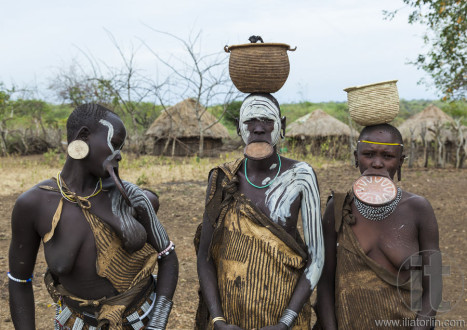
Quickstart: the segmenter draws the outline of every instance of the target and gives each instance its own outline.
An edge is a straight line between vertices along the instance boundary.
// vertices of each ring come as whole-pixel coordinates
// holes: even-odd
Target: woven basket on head
[[[397,80],[393,80],[343,89],[347,92],[349,110],[351,118],[357,123],[363,126],[368,126],[391,122],[396,117],[399,112],[399,98],[396,84]]]
[[[230,76],[234,84],[241,92],[248,93],[260,92],[261,93],[272,93],[276,92],[283,86],[289,75],[290,66],[287,51],[294,51],[296,49],[291,49],[289,45],[280,43],[251,43],[246,44],[227,46],[224,48],[226,52],[230,52],[229,69]]]

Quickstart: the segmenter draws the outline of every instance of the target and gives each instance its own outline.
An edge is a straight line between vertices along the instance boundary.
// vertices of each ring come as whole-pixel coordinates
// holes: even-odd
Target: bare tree
[[[422,123],[421,122],[420,131],[420,136],[423,144],[424,160],[424,167],[427,168],[428,166],[429,159],[428,148],[428,141],[426,136],[427,132],[427,128],[426,124]]]
[[[350,134],[348,142],[349,142],[349,147],[350,157],[349,157],[351,166],[352,165],[354,165],[356,160],[354,154],[354,150],[356,150],[356,144],[355,140],[356,136],[354,136],[356,131],[353,126],[353,123],[350,116],[350,112],[348,111],[347,110],[348,116],[347,114],[348,124],[350,128]]]
[[[408,166],[410,168],[414,167],[413,166],[415,155],[416,144],[415,133],[415,127],[411,127],[409,128],[410,132],[410,150]]]
[[[76,59],[66,71],[61,68],[50,86],[64,102],[70,102],[74,106],[90,102],[103,104],[111,108],[124,118],[129,119],[130,125],[127,144],[138,156],[143,151],[144,147],[143,135],[145,131],[156,117],[156,104],[152,102],[152,111],[142,111],[142,104],[148,105],[150,101],[155,101],[155,90],[161,88],[163,84],[157,86],[136,67],[136,55],[141,46],[135,47],[131,45],[129,50],[124,50],[111,33],[106,31],[112,43],[119,55],[122,65],[118,67],[113,67],[102,61],[95,59],[90,53],[79,49],[86,62],[86,66],[81,65]]]
[[[90,58],[91,69],[85,66],[83,66],[77,58],[73,59],[69,67],[63,67],[57,68],[57,70],[49,85],[49,89],[55,92],[58,99],[65,103],[68,103],[75,107],[85,103],[89,103],[112,104],[112,98],[106,90],[104,85],[100,84],[95,78],[98,70],[94,65],[95,60],[87,56],[88,61]]]
[[[133,134],[129,135],[129,143],[134,145],[134,150],[138,157],[144,148],[143,134],[155,118],[155,103],[153,102],[153,109],[152,114],[141,110],[140,105],[145,101],[150,100],[154,100],[159,91],[166,83],[166,81],[160,84],[154,84],[153,80],[144,75],[142,71],[137,68],[136,63],[136,55],[141,46],[135,47],[131,45],[130,50],[125,52],[122,47],[111,33],[107,31],[108,36],[115,48],[119,53],[122,64],[121,68],[116,69],[104,64],[106,71],[105,75],[101,71],[96,72],[94,80],[99,84],[105,87],[106,91],[113,97],[113,103],[115,110],[128,116],[131,121],[131,126]]]
[[[464,155],[461,154],[464,148],[467,144],[467,143],[464,130],[463,131],[464,126],[462,125],[461,118],[457,118],[459,119],[455,119],[453,123],[451,123],[451,127],[456,138],[454,140],[456,148],[456,157],[455,166],[456,168],[460,168],[462,167],[462,163],[465,156],[465,152]]]
[[[439,121],[438,121],[434,123],[433,127],[428,128],[429,131],[433,133],[435,141],[435,161],[436,167],[444,167],[443,156],[443,149],[444,145],[442,137],[442,132],[443,124]]]
[[[164,58],[157,53],[146,43],[145,44],[149,50],[157,59],[161,63],[172,73],[172,78],[170,84],[176,88],[178,96],[184,99],[189,97],[196,100],[194,110],[200,136],[198,155],[203,157],[204,151],[204,136],[206,131],[215,124],[220,121],[225,114],[228,106],[232,101],[238,98],[240,94],[233,85],[228,74],[227,56],[220,52],[209,54],[202,54],[201,50],[200,41],[201,31],[194,36],[190,35],[187,40],[181,38],[171,33],[158,30],[148,26],[153,31],[176,40],[182,45],[188,59],[178,57],[173,55],[168,59]],[[202,119],[208,108],[215,103],[222,104],[222,112],[217,121],[206,126]],[[159,98],[162,104],[167,103],[162,101],[162,97],[159,94]]]

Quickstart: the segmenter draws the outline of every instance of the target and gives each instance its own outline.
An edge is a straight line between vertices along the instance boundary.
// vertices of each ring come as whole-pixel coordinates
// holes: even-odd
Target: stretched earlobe
[[[77,160],[84,159],[89,153],[89,147],[87,143],[85,141],[81,140],[74,140],[68,145],[67,150],[68,155],[73,159]]]
[[[399,167],[397,171],[397,175],[398,181],[401,181],[401,167]]]

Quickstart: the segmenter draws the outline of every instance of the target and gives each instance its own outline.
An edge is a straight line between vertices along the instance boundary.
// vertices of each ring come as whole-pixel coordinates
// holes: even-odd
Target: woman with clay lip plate
[[[388,123],[365,127],[360,134],[355,153],[356,165],[366,182],[381,182],[392,183],[395,197],[382,205],[373,205],[355,184],[352,193],[335,193],[329,201],[323,219],[323,228],[326,254],[323,274],[318,285],[317,315],[319,321],[314,328],[335,329],[372,329],[377,327],[375,322],[388,320],[401,323],[397,328],[416,329],[430,329],[430,319],[434,317],[441,298],[441,259],[439,250],[437,221],[430,203],[424,198],[396,187],[392,182],[396,173],[401,180],[401,169],[404,159],[402,139],[400,132]],[[374,196],[374,201],[384,196],[374,191],[362,190]]]
[[[34,300],[31,280],[39,246],[42,239],[48,268],[45,278],[46,286],[57,307],[55,329],[69,328],[78,329],[139,329],[146,325],[148,329],[165,329],[172,304],[172,298],[178,278],[178,263],[173,244],[158,219],[154,210],[158,208],[157,196],[119,178],[118,169],[121,153],[127,134],[123,123],[117,114],[98,104],[86,104],[76,108],[69,117],[67,123],[68,154],[64,167],[54,178],[41,182],[21,195],[16,202],[12,215],[12,237],[9,253],[9,285],[11,314],[16,329],[35,329]],[[151,275],[157,266],[157,282]]]
[[[217,167],[210,172],[206,204],[198,251],[198,272],[202,294],[207,306],[207,313],[203,311],[201,303],[197,316],[197,329],[287,329],[293,326],[297,329],[308,329],[310,325],[311,309],[308,300],[319,278],[324,260],[321,224],[319,191],[316,177],[311,165],[280,156],[276,150],[276,145],[285,128],[285,117],[281,118],[279,104],[270,94],[250,94],[242,103],[237,131],[245,143],[244,158]],[[305,243],[301,238],[297,228],[298,215],[301,210]]]

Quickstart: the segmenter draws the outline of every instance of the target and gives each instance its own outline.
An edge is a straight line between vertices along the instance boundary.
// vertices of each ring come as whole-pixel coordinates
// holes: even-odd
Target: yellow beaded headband
[[[381,145],[398,146],[402,146],[403,148],[403,144],[399,143],[390,143],[378,142],[363,140],[359,141],[361,140],[357,141],[357,143],[367,143]]]

